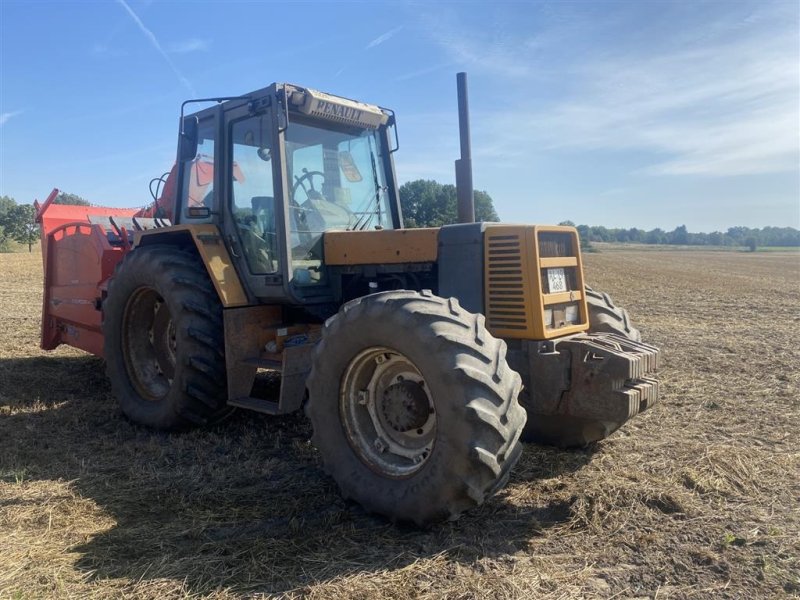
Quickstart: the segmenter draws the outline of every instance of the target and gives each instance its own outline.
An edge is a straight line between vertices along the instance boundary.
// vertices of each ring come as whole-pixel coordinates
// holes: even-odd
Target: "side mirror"
[[[199,122],[197,116],[190,116],[183,119],[179,136],[178,160],[181,162],[187,162],[195,159],[197,155],[198,143],[198,126]]]

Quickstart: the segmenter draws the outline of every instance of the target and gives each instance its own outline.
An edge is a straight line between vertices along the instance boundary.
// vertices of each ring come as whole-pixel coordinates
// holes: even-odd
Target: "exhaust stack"
[[[475,221],[472,173],[471,146],[468,107],[466,72],[459,72],[457,76],[458,107],[461,157],[455,161],[456,180],[458,211],[458,223],[471,223]]]

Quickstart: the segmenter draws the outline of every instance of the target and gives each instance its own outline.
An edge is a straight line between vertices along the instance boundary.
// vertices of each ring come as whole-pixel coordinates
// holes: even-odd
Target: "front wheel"
[[[326,323],[308,382],[309,396],[307,411],[314,429],[313,443],[319,449],[326,471],[336,480],[344,496],[355,500],[371,512],[382,514],[396,521],[409,521],[420,525],[456,518],[464,511],[478,505],[504,485],[522,450],[519,441],[526,414],[517,401],[521,377],[506,365],[506,345],[485,330],[483,317],[463,310],[454,299],[444,299],[427,292],[397,291],[375,294],[351,301]]]

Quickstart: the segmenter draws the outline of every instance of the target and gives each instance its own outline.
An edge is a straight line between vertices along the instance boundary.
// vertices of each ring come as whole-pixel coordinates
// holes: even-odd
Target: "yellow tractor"
[[[236,407],[277,415],[305,408],[324,467],[347,497],[393,520],[424,524],[452,518],[481,503],[505,484],[526,440],[580,447],[605,437],[657,400],[657,348],[641,343],[625,312],[585,286],[578,235],[573,227],[474,223],[465,78],[459,74],[462,157],[456,164],[460,223],[434,228],[404,229],[393,161],[397,140],[393,111],[295,85],[278,83],[243,96],[211,99],[215,105],[185,117],[182,105],[176,165],[155,183],[154,204],[141,211],[53,205],[57,190],[38,208],[45,268],[42,346],[50,350],[63,342],[104,357],[114,394],[131,421],[171,431],[213,423]],[[280,376],[279,393],[262,394],[262,381]]]

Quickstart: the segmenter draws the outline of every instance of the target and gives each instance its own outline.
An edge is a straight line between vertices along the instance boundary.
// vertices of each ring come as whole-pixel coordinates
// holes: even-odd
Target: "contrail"
[[[399,26],[381,35],[369,42],[365,49],[370,49],[379,45],[387,41],[391,38],[402,29],[402,26]]]
[[[130,7],[125,0],[116,0],[122,6],[142,32],[149,40],[153,46],[162,56],[177,77],[180,82],[190,93],[193,97],[197,97],[197,93],[187,78],[183,76],[159,42],[155,36],[143,23]]]

